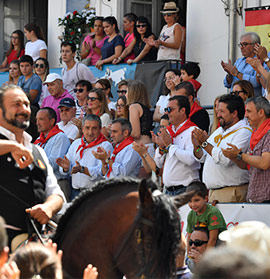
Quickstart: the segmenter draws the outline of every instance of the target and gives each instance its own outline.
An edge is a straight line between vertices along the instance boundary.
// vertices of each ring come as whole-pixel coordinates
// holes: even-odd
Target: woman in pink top
[[[107,37],[104,32],[103,25],[103,17],[96,17],[94,23],[94,34],[87,35],[83,42],[81,49],[81,59],[85,59],[84,63],[87,65],[95,65],[98,60],[100,59],[101,55],[101,49],[104,43],[104,41]]]

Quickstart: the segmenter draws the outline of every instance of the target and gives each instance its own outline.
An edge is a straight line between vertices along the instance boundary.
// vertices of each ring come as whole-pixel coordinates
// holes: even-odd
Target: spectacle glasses
[[[136,27],[138,28],[142,28],[146,27],[146,24],[137,24]]]
[[[243,47],[244,48],[248,46],[249,45],[253,45],[253,43],[249,43],[245,42],[243,43],[239,43],[238,46],[239,48]]]
[[[236,95],[240,95],[238,94],[243,93],[246,94],[247,92],[243,90],[237,91],[236,89],[235,91],[231,91],[231,94]]]
[[[38,63],[34,64],[34,68],[41,68],[41,69],[45,68],[45,64],[36,64]]]
[[[117,104],[116,107],[119,108],[124,108],[126,106],[123,104]]]
[[[193,243],[196,247],[197,247],[201,246],[207,243],[208,243],[208,241],[196,240],[195,241],[189,240],[189,246],[191,247]]]
[[[100,98],[94,97],[87,97],[87,100],[92,101],[98,100]]]
[[[76,94],[77,92],[81,93],[85,90],[82,88],[79,89],[75,88],[74,91]]]
[[[175,108],[168,107],[164,109],[164,111],[169,113],[173,111]]]
[[[11,36],[10,38],[15,40],[19,40],[19,37]]]
[[[126,94],[127,92],[127,90],[117,90],[117,93],[120,94]]]

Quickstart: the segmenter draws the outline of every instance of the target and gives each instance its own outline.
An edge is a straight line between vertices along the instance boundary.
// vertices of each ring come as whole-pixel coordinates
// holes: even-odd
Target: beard
[[[6,116],[6,109],[4,108],[2,108],[2,115],[4,120],[9,124],[15,127],[22,129],[27,129],[29,127],[30,123],[30,115],[24,113],[16,114],[15,113],[15,117],[11,119],[8,119]],[[25,120],[23,121],[19,121],[15,118],[19,116],[24,116],[25,118]]]

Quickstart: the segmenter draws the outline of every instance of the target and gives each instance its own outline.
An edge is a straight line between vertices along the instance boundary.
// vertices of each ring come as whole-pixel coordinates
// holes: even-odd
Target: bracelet
[[[169,150],[169,149],[172,145],[173,144],[170,144],[165,148],[168,152]]]
[[[143,156],[144,160],[148,155],[148,153],[145,153]]]
[[[165,149],[159,148],[160,155],[161,153],[162,155],[169,152],[167,151],[169,150]]]
[[[263,76],[260,74],[256,74],[256,77],[261,78]]]
[[[195,152],[199,152],[201,148],[201,146],[197,146],[197,150],[196,148]]]

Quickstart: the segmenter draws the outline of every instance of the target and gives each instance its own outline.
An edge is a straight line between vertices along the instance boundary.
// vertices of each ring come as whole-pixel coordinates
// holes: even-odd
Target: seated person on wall
[[[63,82],[62,77],[58,74],[54,73],[50,73],[47,77],[44,83],[45,85],[46,83],[50,95],[45,98],[42,103],[41,108],[46,107],[51,107],[56,112],[57,118],[56,122],[58,123],[60,120],[60,113],[58,109],[59,104],[61,100],[65,98],[69,98],[74,99],[73,96],[69,94],[67,90],[63,88]]]
[[[101,132],[101,121],[98,116],[93,114],[89,114],[84,117],[82,121],[82,129],[83,135],[80,139],[76,139],[71,145],[66,155],[61,157],[57,158],[56,162],[60,167],[60,171],[62,175],[67,175],[71,174],[72,180],[72,199],[76,197],[79,193],[85,189],[91,188],[95,182],[103,178],[102,171],[102,162],[93,156],[92,151],[102,147],[106,152],[112,152],[113,148],[112,146],[103,135]]]
[[[33,65],[34,63],[32,57],[28,55],[23,55],[19,60],[20,66],[20,70],[22,74],[19,79],[17,85],[21,87],[25,93],[28,93],[30,97],[31,104],[37,106],[39,109],[39,107],[38,103],[41,95],[42,89],[42,82],[39,76],[33,73]]]
[[[195,100],[194,102],[195,96],[195,91],[193,86],[189,81],[185,81],[178,84],[175,88],[176,91],[174,95],[185,96],[189,99],[190,106],[190,110],[189,119],[199,127],[199,128],[208,133],[210,122],[209,116],[207,111],[200,106]]]
[[[244,118],[245,110],[245,106],[241,97],[229,94],[227,94],[220,97],[218,104],[217,116],[220,124],[220,127],[213,132],[210,136],[204,131],[196,127],[192,133],[192,140],[194,147],[194,155],[197,160],[204,164],[202,179],[209,190],[209,201],[212,202],[216,200],[220,202],[245,202],[249,179],[247,170],[242,170],[234,163],[229,159],[223,155],[222,150],[227,148],[229,144],[233,144],[246,151],[248,147],[251,134],[252,131]]]
[[[61,121],[58,124],[59,129],[61,129],[66,135],[69,139],[71,143],[77,138],[78,138],[80,132],[78,128],[72,121],[75,117],[76,111],[76,105],[74,100],[70,98],[65,98],[60,101],[58,108],[60,112],[60,117]]]
[[[247,118],[250,125],[253,129],[248,150],[237,146],[237,143],[231,144],[226,148],[224,148],[223,153],[226,157],[232,160],[232,162],[240,168],[249,171],[249,182],[246,201],[252,203],[270,203],[270,186],[269,182],[270,176],[270,113],[270,105],[268,100],[261,96],[259,97],[254,97],[247,100],[246,107],[246,111],[245,115]]]
[[[254,48],[257,43],[260,43],[260,38],[257,33],[253,32],[249,32],[241,35],[240,39],[240,43],[238,45],[240,49],[243,56],[242,58],[237,59],[233,66],[231,60],[227,63],[221,60],[221,65],[224,70],[227,74],[224,79],[224,86],[228,88],[232,89],[235,81],[240,80],[247,80],[251,82],[254,88],[255,92],[255,96],[261,96],[262,92],[262,88],[256,79],[256,71],[247,63],[247,59],[255,57],[255,50]]]
[[[48,107],[44,107],[39,110],[37,114],[37,125],[40,135],[34,143],[44,149],[45,152],[53,169],[58,182],[62,190],[65,194],[67,200],[71,199],[70,198],[70,187],[69,180],[59,172],[58,164],[57,166],[56,161],[57,157],[63,157],[67,152],[70,145],[70,141],[63,131],[59,129],[58,125],[56,123],[56,113],[52,108]]]
[[[169,99],[169,103],[166,109],[171,125],[166,128],[168,129],[161,129],[157,136],[152,131],[152,139],[158,146],[155,152],[154,159],[158,168],[164,167],[162,177],[164,185],[164,193],[170,195],[177,195],[185,192],[187,186],[194,180],[199,180],[199,175],[200,163],[195,160],[193,153],[193,147],[191,139],[191,132],[195,129],[196,125],[188,119],[190,108],[188,98],[184,96],[174,96]]]
[[[209,232],[208,241],[206,247],[207,249],[216,246],[217,240],[218,240],[218,236],[222,231],[226,230],[226,224],[223,216],[219,209],[209,204],[207,204],[208,200],[208,191],[204,183],[198,181],[193,182],[187,187],[186,192],[190,192],[194,191],[194,194],[188,204],[191,209],[188,215],[187,220],[187,228],[186,230],[188,235],[187,238],[188,245],[187,248],[188,253],[190,252],[190,248],[189,241],[191,237],[191,234],[194,228],[201,227],[206,227]]]
[[[141,159],[138,153],[132,148],[132,144],[134,140],[131,136],[132,129],[129,120],[122,118],[118,118],[113,121],[111,128],[111,137],[114,147],[114,149],[111,156],[104,148],[100,147],[96,151],[92,151],[95,158],[101,160],[102,164],[102,174],[108,178],[123,176],[130,176],[137,177],[142,163]]]

